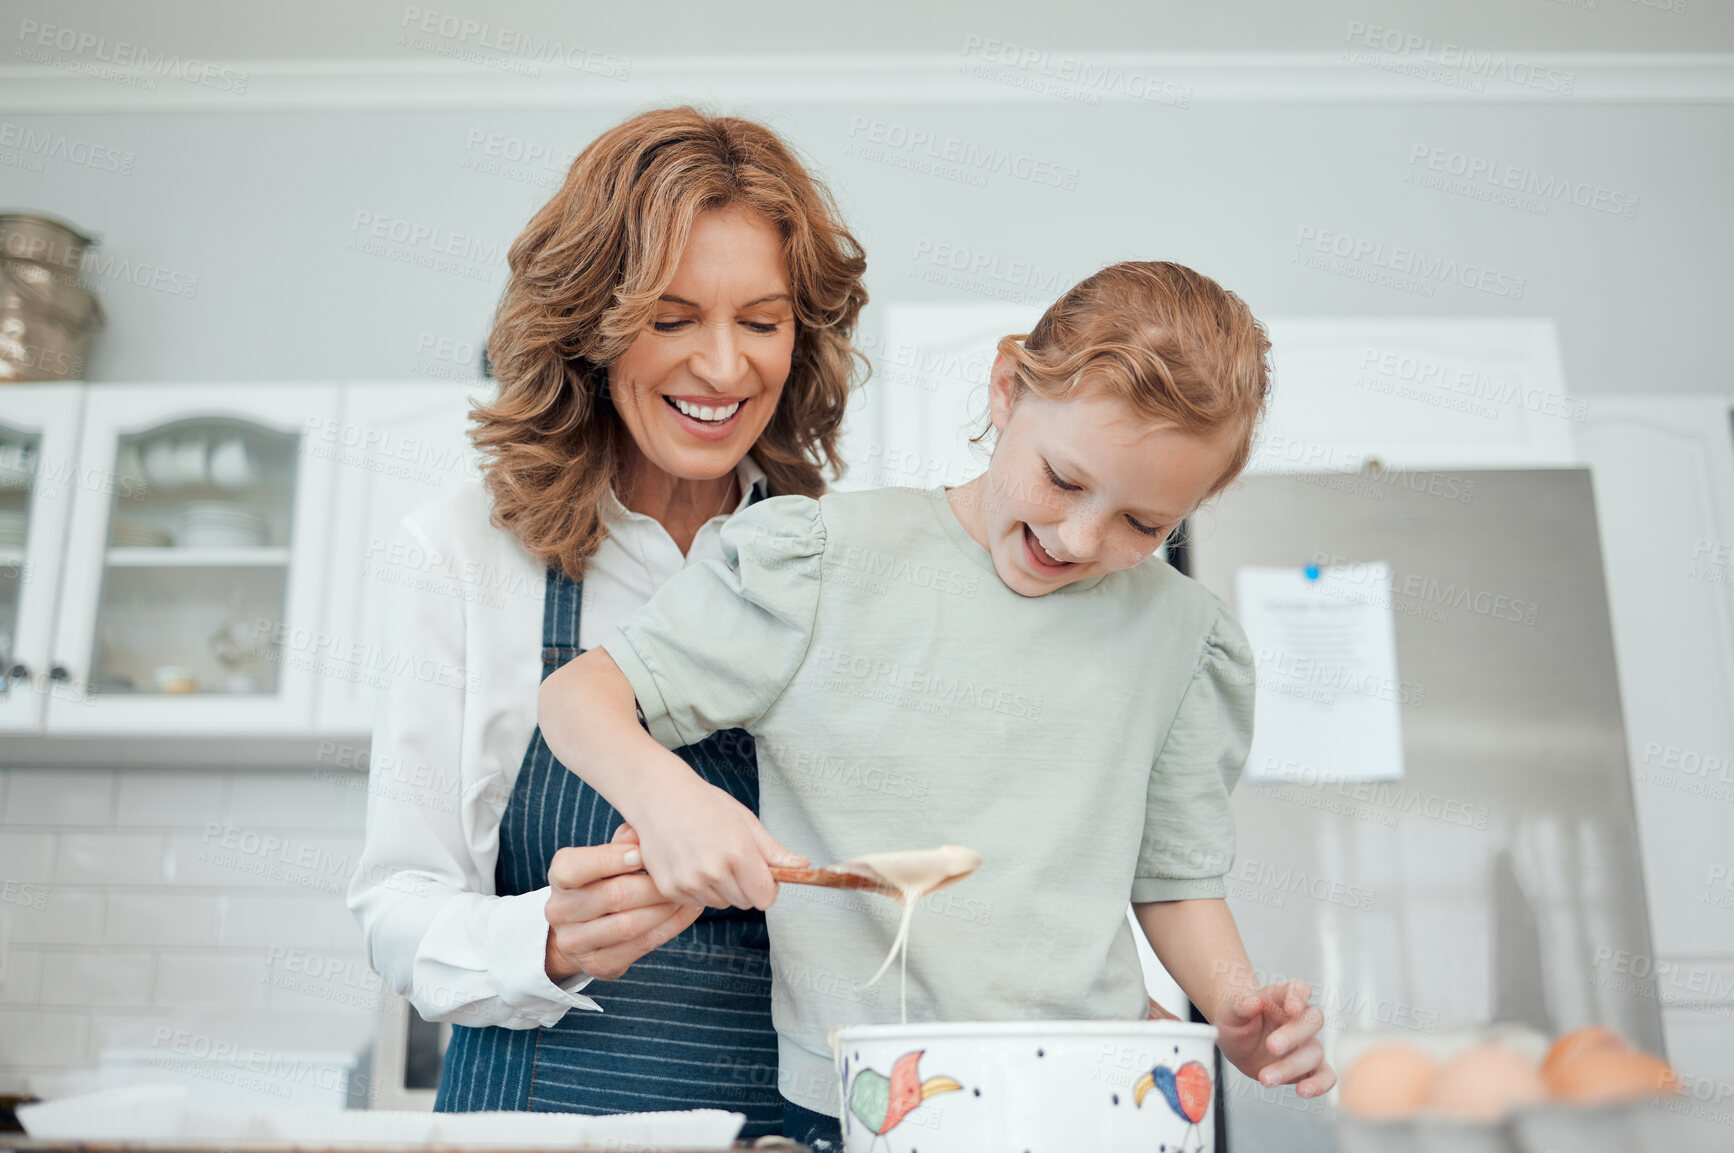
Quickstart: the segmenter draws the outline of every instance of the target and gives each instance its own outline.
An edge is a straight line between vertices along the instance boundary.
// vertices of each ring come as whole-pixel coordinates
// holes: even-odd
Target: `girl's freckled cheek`
[[[1115,566],[1116,569],[1124,569],[1133,567],[1153,555],[1155,550],[1146,551],[1138,548],[1129,548],[1121,553],[1118,561]]]

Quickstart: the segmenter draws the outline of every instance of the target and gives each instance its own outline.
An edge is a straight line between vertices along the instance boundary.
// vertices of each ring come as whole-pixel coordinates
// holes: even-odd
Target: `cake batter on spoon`
[[[828,868],[810,869],[772,866],[771,875],[780,882],[873,892],[899,900],[903,910],[898,932],[883,963],[867,984],[873,984],[881,977],[893,959],[901,956],[900,1017],[906,1022],[907,945],[912,914],[917,902],[927,894],[957,883],[975,871],[981,864],[981,854],[962,846],[943,845],[933,849],[892,851],[864,855]]]

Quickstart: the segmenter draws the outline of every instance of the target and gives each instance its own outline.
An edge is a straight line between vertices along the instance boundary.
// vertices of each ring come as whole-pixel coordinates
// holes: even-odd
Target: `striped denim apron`
[[[783,1101],[777,1086],[777,1042],[770,1015],[771,972],[764,914],[758,910],[708,909],[686,931],[636,962],[616,981],[594,982],[584,991],[604,1007],[601,1013],[572,1008],[553,1026],[529,1029],[453,1026],[435,1106],[440,1111],[519,1110],[603,1113],[703,1108],[728,1109],[746,1114],[743,1139],[781,1132]],[[559,847],[606,844],[623,820],[609,804],[552,756],[538,728],[529,743],[501,826],[496,888],[501,896],[532,892],[546,886],[549,862]],[[758,784],[753,739],[743,730],[728,730],[676,751],[703,778],[757,812]],[[582,586],[553,567],[548,575],[544,612],[543,677],[576,656]]]

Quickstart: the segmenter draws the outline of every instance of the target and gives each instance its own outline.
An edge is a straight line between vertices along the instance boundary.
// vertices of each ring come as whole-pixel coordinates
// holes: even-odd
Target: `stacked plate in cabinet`
[[[19,510],[0,510],[0,548],[11,549],[25,546],[27,526],[27,513]]]
[[[119,548],[167,547],[173,544],[173,537],[167,530],[152,522],[118,517],[111,528],[110,539],[112,546]]]
[[[265,545],[269,538],[267,522],[260,513],[232,501],[200,500],[186,502],[182,507],[180,542],[184,547],[205,548],[255,547]]]

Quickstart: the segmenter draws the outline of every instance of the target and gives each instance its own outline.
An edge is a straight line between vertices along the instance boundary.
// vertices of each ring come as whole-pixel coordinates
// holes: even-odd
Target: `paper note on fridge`
[[[1332,567],[1241,567],[1236,574],[1237,614],[1253,648],[1256,664],[1256,729],[1244,776],[1247,781],[1284,781],[1312,785],[1348,781],[1399,780],[1403,775],[1400,708],[1418,691],[1398,677],[1390,564],[1379,562]]]

